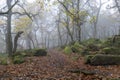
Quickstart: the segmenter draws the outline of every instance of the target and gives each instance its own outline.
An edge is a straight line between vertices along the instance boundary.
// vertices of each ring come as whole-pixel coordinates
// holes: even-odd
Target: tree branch
[[[33,21],[32,17],[30,15],[23,6],[19,5],[18,6],[22,8],[27,16]]]
[[[7,14],[8,14],[10,10],[12,10],[13,7],[17,4],[18,0],[7,10],[9,11],[4,12],[0,12],[0,15]]]
[[[57,0],[65,9],[69,14],[74,16],[75,17],[73,13],[71,13],[65,5],[64,3],[59,0]]]

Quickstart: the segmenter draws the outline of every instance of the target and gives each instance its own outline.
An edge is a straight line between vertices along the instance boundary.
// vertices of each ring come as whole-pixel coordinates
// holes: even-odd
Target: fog
[[[23,31],[24,32],[19,38],[17,42],[18,46],[18,50],[28,49],[37,48],[46,48],[48,49],[62,46],[70,43],[74,41],[82,41],[90,38],[105,39],[114,35],[118,35],[120,32],[120,15],[119,8],[116,4],[114,0],[94,0],[96,1],[90,0],[80,0],[79,4],[78,5],[77,0],[22,0],[18,1],[12,9],[11,8],[11,7],[17,0],[8,0],[11,1],[9,4],[5,0],[1,0],[0,3],[0,13],[7,12],[10,8],[11,10],[11,21],[9,20],[8,19],[9,12],[4,14],[0,14],[0,52],[5,52],[7,48],[6,42],[8,39],[6,35],[11,33],[12,44],[14,44],[14,39],[16,35],[19,31]],[[9,27],[8,22],[11,22],[11,26],[11,30],[8,30]],[[120,7],[120,1],[118,0],[118,4]],[[10,7],[8,6],[10,3],[11,5]]]

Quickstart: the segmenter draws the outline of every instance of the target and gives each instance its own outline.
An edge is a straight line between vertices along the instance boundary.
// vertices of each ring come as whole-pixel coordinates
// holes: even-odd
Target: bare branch
[[[4,12],[0,12],[0,15],[8,14],[9,12],[10,11],[11,11],[14,6],[18,3],[18,0],[7,10],[9,11]]]
[[[30,13],[28,13],[24,7],[20,5],[17,5],[22,8],[27,16],[33,21],[32,16],[31,18]]]

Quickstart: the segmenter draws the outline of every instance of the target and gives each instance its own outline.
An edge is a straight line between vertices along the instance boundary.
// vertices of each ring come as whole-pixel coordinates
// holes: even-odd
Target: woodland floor
[[[59,51],[55,50],[50,50],[47,56],[43,57],[27,57],[25,58],[26,62],[21,64],[17,64],[5,65],[7,66],[0,65],[0,80],[110,80],[112,78],[120,78],[120,64],[119,66],[113,65],[115,66],[92,66],[84,64],[84,60],[83,57],[79,57],[77,60],[73,60],[72,61],[71,56],[73,57],[74,56],[75,58],[75,54],[70,56],[68,56]],[[90,75],[82,73],[72,73],[68,71],[73,70],[75,69],[80,70],[96,71],[96,74],[92,74]]]

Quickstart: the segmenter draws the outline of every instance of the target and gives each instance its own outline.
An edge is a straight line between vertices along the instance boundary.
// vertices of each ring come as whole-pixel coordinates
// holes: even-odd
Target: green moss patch
[[[81,45],[77,42],[75,42],[74,45],[71,46],[71,48],[72,52],[77,53],[81,53],[84,48],[85,47]]]
[[[114,47],[106,47],[102,49],[102,53],[107,54],[116,55],[120,55],[120,48]]]
[[[20,55],[16,55],[18,56],[14,56],[13,59],[13,63],[16,64],[20,64],[24,62],[25,62],[24,57]]]
[[[47,54],[47,53],[46,49],[38,49],[34,50],[33,54],[34,52],[34,56],[46,56]]]
[[[71,48],[68,46],[66,48],[65,46],[64,53],[67,54],[71,54],[72,52]]]

